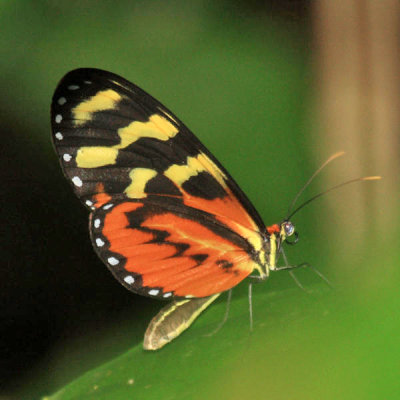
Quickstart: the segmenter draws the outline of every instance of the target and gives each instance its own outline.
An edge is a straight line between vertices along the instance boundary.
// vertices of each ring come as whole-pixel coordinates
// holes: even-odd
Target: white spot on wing
[[[72,158],[73,157],[69,154],[64,154],[63,156],[63,160],[67,162],[69,162]]]
[[[159,292],[159,290],[157,289],[153,289],[148,292],[149,294],[154,296],[158,294]]]
[[[124,280],[126,283],[130,285],[134,283],[135,281],[134,277],[133,277],[130,275],[129,275],[125,277]]]
[[[164,294],[163,297],[166,298],[167,298],[172,296],[172,292],[168,292]]]
[[[93,202],[89,200],[86,200],[85,204],[88,206],[92,206],[93,204]]]
[[[63,138],[63,134],[62,136],[61,132],[57,132],[55,135],[56,139],[61,141]]]
[[[107,260],[110,265],[114,266],[119,264],[119,260],[114,257],[109,257],[108,260]]]
[[[66,98],[64,97],[60,97],[58,100],[58,104],[60,105],[64,105],[66,102]]]
[[[96,238],[96,244],[99,248],[100,247],[104,246],[105,242],[100,238]]]
[[[114,205],[111,203],[104,205],[103,208],[105,210],[111,209],[110,208]]]
[[[79,177],[76,176],[72,178],[72,181],[74,185],[78,187],[82,187],[83,184],[82,181]]]
[[[95,228],[99,228],[101,222],[99,218],[98,218],[94,220],[94,226]]]
[[[62,120],[62,116],[61,114],[57,114],[55,117],[55,121],[56,123],[60,123]]]
[[[88,80],[85,80],[84,83],[90,85],[88,84],[92,84],[92,82]]]
[[[77,85],[71,85],[67,87],[69,91],[70,90],[75,90],[79,89],[79,86]]]

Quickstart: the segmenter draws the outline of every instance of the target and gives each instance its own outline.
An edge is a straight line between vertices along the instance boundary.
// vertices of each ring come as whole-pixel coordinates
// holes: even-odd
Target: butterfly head
[[[280,228],[280,234],[281,242],[285,241],[289,244],[292,245],[298,242],[298,233],[295,228],[294,224],[290,221],[286,220],[281,223]],[[294,240],[289,241],[287,238],[293,236],[294,234]]]
[[[269,270],[274,270],[276,267],[276,263],[280,253],[281,243],[285,242],[289,244],[295,244],[298,240],[298,234],[292,222],[286,219],[282,223],[269,226],[266,228],[267,232],[269,247],[268,251],[269,255],[267,264]],[[286,238],[293,236],[296,238],[292,241],[290,241]]]
[[[287,241],[288,243],[293,244],[298,241],[298,234],[293,223],[289,220],[285,220],[279,224],[276,224],[269,226],[266,228],[269,235],[269,236],[273,236],[274,238],[278,238],[280,243],[284,242],[287,238],[293,235],[295,235],[295,241],[291,242]]]

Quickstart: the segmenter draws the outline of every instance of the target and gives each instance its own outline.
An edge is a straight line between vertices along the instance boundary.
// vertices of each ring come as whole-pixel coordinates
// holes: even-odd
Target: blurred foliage
[[[399,307],[397,277],[383,267],[398,264],[398,259],[378,235],[363,243],[342,234],[333,244],[330,240],[332,231],[341,229],[337,221],[332,221],[324,203],[306,209],[294,220],[301,234],[301,244],[290,250],[290,262],[310,261],[333,279],[340,290],[328,293],[310,270],[297,273],[304,285],[316,289],[310,296],[297,289],[286,273],[274,274],[270,281],[254,289],[255,330],[249,336],[246,285],[235,288],[231,319],[213,338],[202,337],[217,325],[225,307],[222,298],[187,332],[160,352],[145,353],[140,346],[146,325],[161,306],[158,302],[131,294],[118,284],[93,253],[87,231],[87,215],[62,175],[50,141],[49,104],[55,85],[67,71],[79,67],[95,67],[109,70],[131,80],[159,99],[186,123],[231,172],[268,223],[280,221],[296,191],[316,167],[311,154],[316,151],[311,134],[310,101],[313,78],[309,64],[310,38],[301,2],[296,2],[302,12],[279,6],[261,13],[264,1],[247,8],[244,2],[182,1],[1,1],[0,6],[0,83],[5,95],[0,101],[2,139],[0,176],[2,180],[3,217],[2,221],[1,316],[2,348],[0,370],[6,395],[32,399],[61,390],[53,398],[126,398],[130,392],[138,398],[266,398],[390,398],[399,389],[396,377],[399,324],[394,317]],[[343,240],[358,243],[354,255],[332,251]],[[318,149],[321,163],[334,149]],[[357,205],[349,205],[356,213]]]

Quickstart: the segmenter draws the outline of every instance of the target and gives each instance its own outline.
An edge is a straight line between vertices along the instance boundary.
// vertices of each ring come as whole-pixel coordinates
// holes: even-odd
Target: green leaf
[[[352,286],[350,290],[330,290],[321,284],[313,286],[313,290],[307,293],[296,288],[275,290],[271,287],[271,282],[254,286],[253,292],[254,330],[250,333],[248,306],[244,284],[237,288],[233,298],[229,320],[218,333],[210,337],[206,336],[218,325],[225,311],[224,296],[211,306],[186,332],[159,351],[152,352],[144,351],[140,343],[121,356],[86,373],[46,399],[50,400],[95,399],[195,399],[285,399],[289,398],[304,399],[357,399],[392,398],[399,389],[396,363],[399,346],[396,333],[400,328],[397,316],[400,302],[398,296],[393,298],[393,287],[376,285],[376,292],[369,287]]]
[[[205,336],[218,325],[225,309],[225,301],[220,301],[196,321],[190,329],[161,350],[153,352],[144,351],[141,344],[136,346],[121,356],[88,372],[47,399],[101,399],[152,398],[173,399],[200,398],[204,395],[213,396],[225,386],[227,381],[227,372],[240,366],[242,362],[247,362],[260,352],[276,354],[277,344],[281,341],[280,337],[294,326],[298,327],[314,317],[322,317],[326,312],[320,300],[329,298],[326,293],[308,295],[297,289],[281,291],[267,291],[265,285],[257,285],[254,298],[255,319],[253,332],[249,332],[249,316],[247,298],[237,297],[232,301],[230,318],[223,328],[212,337]],[[273,371],[273,365],[268,365],[268,358],[263,358],[265,365],[261,375],[269,375],[268,371]],[[256,372],[250,364],[242,373],[247,379]]]

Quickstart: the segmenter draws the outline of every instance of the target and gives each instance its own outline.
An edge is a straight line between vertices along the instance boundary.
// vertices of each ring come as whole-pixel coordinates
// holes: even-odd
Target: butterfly
[[[279,224],[266,226],[252,204],[228,172],[187,127],[167,108],[143,90],[118,75],[97,69],[84,68],[71,71],[61,80],[54,93],[51,108],[52,137],[64,174],[71,183],[75,193],[90,212],[89,223],[90,236],[95,252],[121,284],[134,293],[164,300],[173,300],[151,322],[145,334],[144,348],[151,350],[158,349],[180,334],[209,305],[222,293],[228,291],[250,275],[256,275],[260,281],[266,279],[271,271],[278,269],[277,262],[283,241],[296,233],[294,225],[286,218]]]

